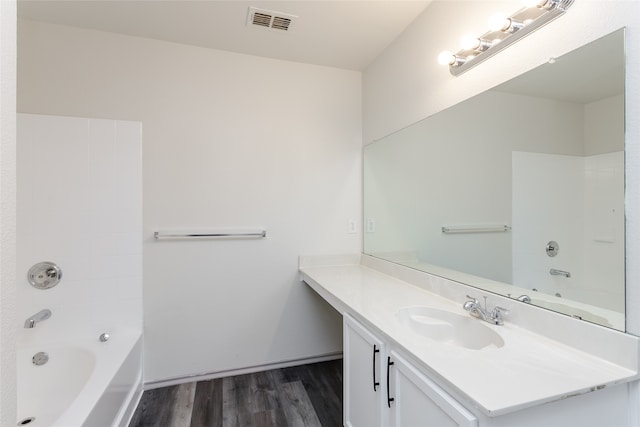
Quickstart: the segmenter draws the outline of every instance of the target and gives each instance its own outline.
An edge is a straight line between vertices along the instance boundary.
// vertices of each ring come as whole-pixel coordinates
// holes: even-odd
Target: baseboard
[[[339,359],[343,358],[343,352],[335,352],[327,354],[299,359],[288,360],[279,362],[236,369],[219,371],[162,380],[149,382],[144,383],[144,391],[158,388],[181,384],[202,381],[264,371],[321,362]]]

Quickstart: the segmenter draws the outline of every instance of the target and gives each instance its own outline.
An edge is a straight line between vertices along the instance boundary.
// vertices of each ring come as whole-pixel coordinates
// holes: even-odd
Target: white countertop
[[[300,271],[302,279],[341,313],[349,313],[373,326],[381,336],[422,364],[429,375],[464,398],[488,416],[498,416],[526,408],[634,380],[639,377],[637,367],[638,338],[613,331],[603,345],[620,347],[606,350],[612,354],[621,351],[632,353],[625,363],[608,360],[521,327],[506,319],[502,327],[483,322],[486,326],[495,330],[504,339],[504,346],[472,350],[420,336],[410,330],[395,317],[399,309],[411,306],[426,306],[469,316],[461,307],[465,300],[453,301],[414,285],[360,264],[334,265],[320,265],[316,262],[301,263]],[[563,320],[557,323],[563,327],[575,325],[575,333],[582,335],[579,339],[586,340],[584,322],[570,324]],[[593,325],[596,339],[610,333],[601,327]],[[539,309],[544,316],[559,316]]]

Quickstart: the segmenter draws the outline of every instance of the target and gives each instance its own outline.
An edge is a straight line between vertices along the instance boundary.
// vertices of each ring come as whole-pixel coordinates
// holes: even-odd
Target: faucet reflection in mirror
[[[489,20],[489,31],[478,37],[472,34],[467,34],[462,37],[460,44],[462,49],[454,54],[449,51],[442,52],[438,57],[438,62],[443,65],[448,65],[451,73],[455,76],[459,75],[502,50],[526,35],[564,14],[572,4],[574,0],[524,0],[525,7],[508,17],[500,13],[493,14]]]
[[[483,93],[370,144],[364,150],[364,253],[535,305],[620,330],[625,330],[624,122],[624,30],[619,30]]]

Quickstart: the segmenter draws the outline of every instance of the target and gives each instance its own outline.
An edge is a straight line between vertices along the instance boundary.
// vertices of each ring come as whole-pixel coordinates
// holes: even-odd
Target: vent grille
[[[271,22],[272,16],[267,14],[261,13],[256,13],[253,15],[252,24],[255,25],[265,27],[269,27],[271,26]]]
[[[248,26],[267,28],[282,31],[289,31],[296,16],[278,12],[258,9],[253,7],[249,7],[249,13],[247,23]]]
[[[271,27],[275,29],[285,30],[286,31],[288,30],[291,23],[291,19],[278,16],[274,16],[273,19]]]

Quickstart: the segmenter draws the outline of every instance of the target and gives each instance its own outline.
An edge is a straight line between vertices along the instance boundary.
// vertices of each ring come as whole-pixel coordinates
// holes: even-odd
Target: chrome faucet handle
[[[507,315],[509,314],[509,310],[505,308],[497,306],[493,308],[493,312],[496,313],[500,313],[503,315]]]
[[[503,323],[503,316],[505,316],[509,315],[509,310],[502,307],[497,306],[495,307],[494,307],[491,314],[491,318],[494,320],[496,325],[502,325]]]
[[[479,307],[479,303],[478,300],[468,295],[467,296],[468,300],[467,301],[463,303],[463,309],[470,312],[475,310]]]

